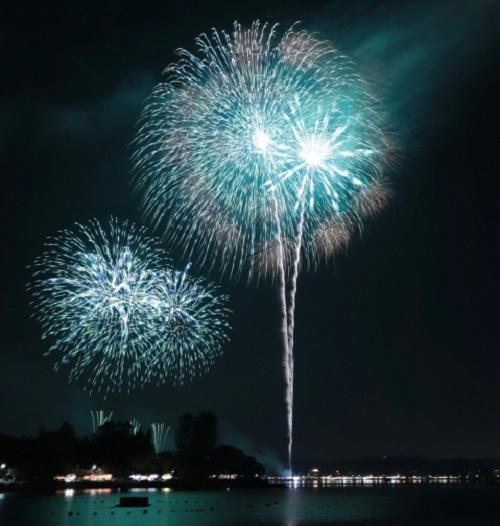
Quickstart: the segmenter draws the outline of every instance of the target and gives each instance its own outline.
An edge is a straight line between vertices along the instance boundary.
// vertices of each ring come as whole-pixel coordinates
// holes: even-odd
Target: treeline
[[[37,437],[16,437],[0,434],[0,463],[5,464],[16,478],[25,481],[51,479],[56,475],[84,472],[96,466],[104,472],[111,473],[116,477],[126,477],[133,472],[148,473],[173,473],[175,478],[201,481],[213,476],[235,474],[241,477],[253,477],[264,474],[264,467],[255,459],[234,446],[217,444],[217,420],[213,413],[206,411],[197,416],[187,413],[180,417],[175,436],[175,450],[155,453],[150,430],[145,432],[140,429],[136,432],[129,422],[105,422],[96,432],[89,436],[77,437],[74,428],[65,421],[59,429],[50,431],[40,427]]]

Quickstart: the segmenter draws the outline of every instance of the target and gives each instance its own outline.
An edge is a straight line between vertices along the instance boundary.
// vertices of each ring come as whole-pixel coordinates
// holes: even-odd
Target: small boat
[[[120,497],[120,503],[115,507],[132,507],[137,508],[148,507],[149,505],[148,497]]]

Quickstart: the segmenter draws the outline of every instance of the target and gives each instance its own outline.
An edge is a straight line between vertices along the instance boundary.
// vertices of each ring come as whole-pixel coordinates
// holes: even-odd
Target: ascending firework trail
[[[289,463],[291,468],[293,385],[293,343],[296,279],[301,268],[314,267],[321,258],[330,256],[361,224],[362,217],[377,210],[386,201],[381,176],[390,147],[383,130],[377,102],[348,59],[337,52],[331,44],[293,27],[277,38],[277,28],[256,22],[247,30],[236,23],[232,34],[217,31],[198,37],[196,56],[183,49],[178,51],[179,60],[165,69],[166,81],[156,87],[148,100],[140,122],[134,157],[137,189],[143,193],[143,213],[156,226],[163,225],[167,239],[185,246],[186,256],[235,278],[246,274],[249,280],[268,274],[280,284],[283,316],[289,453]]]

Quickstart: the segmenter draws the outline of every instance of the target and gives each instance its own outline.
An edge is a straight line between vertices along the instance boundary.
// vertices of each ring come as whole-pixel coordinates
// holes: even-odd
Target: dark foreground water
[[[445,486],[419,486],[356,488],[276,488],[260,490],[203,491],[151,490],[140,490],[123,492],[107,490],[68,490],[50,494],[32,493],[0,493],[0,526],[145,526],[218,526],[235,525],[306,526],[331,524],[338,525],[370,525],[481,526],[500,526],[500,487],[467,485]],[[151,505],[147,508],[116,508],[121,496],[147,496]]]

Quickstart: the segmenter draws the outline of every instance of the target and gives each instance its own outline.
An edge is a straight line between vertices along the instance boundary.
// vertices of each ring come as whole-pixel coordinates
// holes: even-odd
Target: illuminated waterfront
[[[317,476],[272,477],[268,477],[268,481],[272,484],[283,484],[287,486],[295,488],[300,487],[318,487],[341,486],[366,486],[386,484],[446,484],[475,483],[480,481],[474,477],[453,475],[398,475],[342,475]]]

